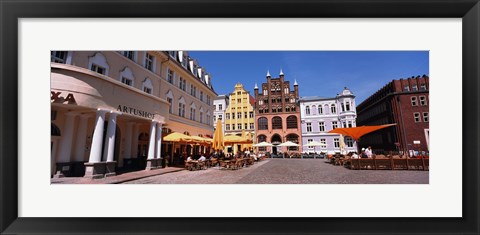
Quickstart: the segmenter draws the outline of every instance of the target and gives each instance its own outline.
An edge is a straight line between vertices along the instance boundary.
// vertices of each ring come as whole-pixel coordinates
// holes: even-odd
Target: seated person
[[[206,161],[206,159],[202,154],[201,157],[197,160],[200,161]]]
[[[193,160],[192,156],[188,156],[187,160],[185,161],[189,162],[193,161]]]
[[[357,153],[358,152],[353,152],[351,156],[352,159],[358,159],[359,157]]]

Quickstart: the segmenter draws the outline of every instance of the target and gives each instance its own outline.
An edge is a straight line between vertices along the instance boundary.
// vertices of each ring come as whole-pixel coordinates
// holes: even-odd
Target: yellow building
[[[254,103],[255,104],[254,98],[252,97],[248,91],[246,91],[241,83],[237,83],[234,88],[234,90],[229,96],[229,104],[225,112],[225,135],[233,135],[242,136],[242,130],[244,135],[254,140],[255,132]],[[225,152],[235,153],[239,150],[243,150],[245,148],[249,149],[252,147],[251,144],[247,144],[241,145],[238,144],[230,145],[227,144]]]

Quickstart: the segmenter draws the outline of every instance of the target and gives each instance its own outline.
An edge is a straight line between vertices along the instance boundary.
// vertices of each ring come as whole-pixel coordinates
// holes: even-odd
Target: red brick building
[[[397,125],[363,136],[359,142],[360,147],[372,146],[373,150],[378,152],[389,151],[400,151],[405,152],[412,151],[429,151],[429,77],[425,75],[422,76],[412,77],[405,79],[393,80],[357,106],[357,126],[368,125],[378,125],[392,123],[397,123]]]
[[[274,144],[279,144],[283,142],[290,141],[299,144],[301,147],[288,147],[290,151],[302,151],[300,116],[300,108],[298,102],[299,94],[298,89],[298,85],[295,80],[293,92],[290,87],[290,82],[284,80],[284,75],[282,70],[278,78],[271,78],[270,72],[267,72],[267,82],[262,84],[262,93],[259,93],[259,89],[256,84],[254,91],[255,97],[255,112],[257,143],[265,141]],[[273,153],[277,152],[277,148],[272,148]],[[278,150],[287,151],[286,147]]]

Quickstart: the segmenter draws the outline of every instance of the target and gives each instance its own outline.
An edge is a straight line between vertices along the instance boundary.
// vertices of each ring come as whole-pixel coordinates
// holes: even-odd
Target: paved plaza
[[[213,167],[206,170],[190,171],[183,170],[155,176],[123,182],[127,184],[429,184],[429,171],[401,170],[351,170],[342,166],[335,166],[326,162],[324,159],[268,159],[257,163],[252,166],[236,170],[221,169],[217,167]]]

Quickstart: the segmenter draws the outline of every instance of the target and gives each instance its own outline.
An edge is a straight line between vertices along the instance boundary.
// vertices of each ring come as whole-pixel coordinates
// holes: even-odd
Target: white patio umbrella
[[[300,145],[290,141],[285,141],[287,142],[282,143],[276,146],[285,147],[287,147],[287,154],[289,151],[288,147],[296,147],[300,146]]]
[[[274,146],[273,144],[266,142],[263,142],[259,143],[252,145],[254,147],[270,147]]]

